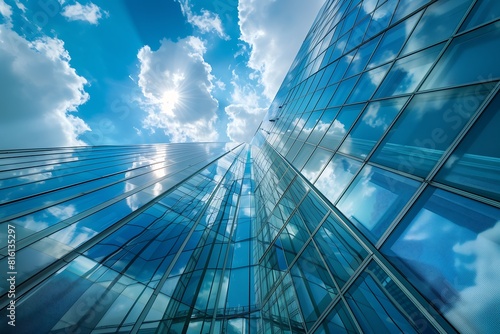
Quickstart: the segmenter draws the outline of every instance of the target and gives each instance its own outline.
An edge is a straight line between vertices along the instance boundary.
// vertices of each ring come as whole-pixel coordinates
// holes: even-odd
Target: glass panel
[[[396,284],[375,262],[371,262],[367,269],[363,273],[355,282],[346,295],[346,299],[354,315],[362,329],[366,333],[438,333],[410,300],[404,294]]]
[[[328,208],[324,204],[318,197],[314,192],[309,192],[302,202],[298,208],[298,211],[301,215],[307,226],[311,232],[315,230],[319,224],[324,218],[327,212]]]
[[[492,87],[491,85],[480,85],[416,95],[404,111],[374,154],[370,160],[396,169],[423,177],[426,177],[429,172],[440,158],[444,152],[476,111]]]
[[[344,223],[338,220],[332,215],[330,215],[315,235],[314,239],[319,249],[339,286],[342,288],[347,281],[359,266],[368,253],[358,242],[347,229]]]
[[[500,30],[497,24],[491,24],[482,28],[470,32],[454,39],[424,83],[421,89],[428,89],[480,82],[486,80],[490,80],[500,76],[500,67],[496,65],[500,57],[500,47],[498,47],[498,41],[500,38]]]
[[[422,18],[409,39],[403,51],[403,55],[421,49],[449,38],[455,30],[469,6],[472,0],[444,0],[436,2],[427,8]]]
[[[297,260],[295,264],[290,271],[304,319],[307,327],[310,328],[318,318],[326,307],[328,306],[337,293],[334,283],[321,259],[320,255],[311,242]]]
[[[461,32],[466,30],[495,19],[498,19],[500,16],[500,2],[496,0],[483,0],[481,1],[477,1],[474,7],[467,18],[462,27]]]
[[[387,27],[389,23],[395,8],[398,2],[397,0],[389,0],[386,2],[373,12],[372,16],[372,20],[368,28],[364,39],[366,40],[374,36],[380,32]]]
[[[341,152],[358,157],[365,158],[389,126],[408,99],[409,98],[397,98],[399,99],[386,100],[378,102],[374,102],[370,103],[363,113],[362,117],[358,121],[348,136],[347,136],[339,150]]]
[[[405,16],[409,14],[431,1],[432,0],[400,0],[399,5],[394,16],[392,20],[392,22],[396,22]]]
[[[350,65],[346,75],[349,76],[361,73],[364,69],[370,58],[381,37],[375,38],[367,43],[360,47],[358,51],[354,57]]]
[[[317,148],[307,163],[301,171],[302,175],[308,179],[312,183],[314,182],[319,174],[323,169],[330,159],[332,157],[333,153],[329,151],[325,150],[321,148]]]
[[[418,188],[419,182],[383,170],[372,166],[366,165],[358,176],[346,192],[342,197],[337,206],[374,244],[386,230],[389,225],[398,214]]]
[[[500,306],[500,243],[500,209],[496,208],[441,190],[430,187],[423,194],[381,249],[416,288],[423,294],[461,331],[472,333],[496,333],[500,324],[497,311]]]
[[[500,145],[498,145],[498,130],[500,127],[500,94],[498,94],[468,133],[457,148],[449,158],[438,174],[435,178],[437,181],[500,201],[500,155]]]
[[[410,18],[404,21],[387,31],[384,36],[368,65],[368,68],[372,68],[377,66],[383,63],[393,60],[398,55],[401,48],[408,37],[413,28],[417,21],[420,15],[415,15]]]
[[[343,107],[340,112],[336,118],[331,124],[327,132],[320,143],[320,145],[326,148],[333,150],[337,149],[337,148],[346,134],[365,105],[366,104],[358,104],[358,105]]]
[[[431,48],[409,56],[396,61],[393,67],[385,79],[375,96],[378,98],[402,94],[413,92],[417,87],[443,48],[444,44],[440,44]]]
[[[359,333],[345,306],[341,300],[329,314],[318,329],[313,333],[318,334],[350,334]]]
[[[356,76],[345,80],[340,83],[338,88],[331,100],[329,104],[329,106],[338,106],[343,105],[357,81],[359,76]]]
[[[286,260],[290,265],[300,250],[308,240],[310,236],[299,214],[294,214],[290,219],[285,227],[280,234],[281,244],[285,253]]]
[[[336,201],[361,167],[361,162],[341,155],[335,155],[324,170],[321,175],[315,183],[316,188],[332,203],[335,203]]]
[[[349,103],[361,102],[369,99],[384,77],[388,70],[391,64],[388,64],[364,73],[361,77],[348,100]]]
[[[299,170],[303,167],[313,152],[315,147],[309,144],[305,143],[301,148],[299,152],[293,161],[293,165]]]
[[[329,127],[334,120],[338,113],[339,108],[330,108],[325,110],[319,121],[316,125],[315,129],[312,132],[308,139],[308,142],[315,144],[319,143],[323,137],[323,136],[327,131]]]

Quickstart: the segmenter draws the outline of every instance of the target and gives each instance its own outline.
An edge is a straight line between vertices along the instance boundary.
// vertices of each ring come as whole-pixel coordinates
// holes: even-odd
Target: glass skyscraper
[[[500,2],[495,0],[333,0],[325,2],[251,144],[198,143],[15,150],[0,152],[0,308],[2,333],[400,333],[496,333],[500,327],[500,99]],[[14,309],[16,327],[7,324]]]

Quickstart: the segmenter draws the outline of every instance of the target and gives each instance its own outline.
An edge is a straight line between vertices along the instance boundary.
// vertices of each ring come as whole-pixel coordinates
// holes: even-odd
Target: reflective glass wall
[[[321,281],[325,296],[330,296],[329,313],[313,302],[307,306],[316,311],[303,310],[304,324],[308,328],[308,318],[323,320],[309,327],[322,333],[351,332],[380,332],[383,325],[390,332],[456,331],[466,333],[495,333],[500,327],[500,291],[498,287],[500,252],[500,138],[496,130],[500,125],[499,68],[496,61],[500,58],[500,6],[498,1],[478,0],[346,1],[327,1],[306,39],[253,142],[283,159],[307,181],[304,186],[324,201],[336,218],[352,232],[355,241],[324,242],[323,237],[334,235],[329,228],[332,216],[318,218],[316,223],[304,223],[317,247],[314,259],[322,257],[336,284],[327,279]],[[349,262],[338,263],[339,245],[349,245]],[[275,248],[282,249],[287,260],[287,243],[282,241],[285,228],[275,240]],[[297,213],[287,215],[284,224],[295,224]],[[335,271],[351,269],[341,280],[341,285]],[[397,322],[409,315],[411,328]],[[275,207],[268,216],[269,225],[277,216]],[[392,310],[402,312],[403,318],[393,315]],[[428,323],[421,321],[417,314],[422,314]],[[291,282],[295,271],[289,270]]]
[[[322,8],[251,145],[208,143],[20,150],[0,151],[0,318],[8,319],[10,301],[16,300],[16,333],[461,333],[496,333],[500,325],[500,150],[498,131],[500,124],[500,66],[500,2],[492,0],[328,0]],[[14,229],[16,238],[15,298],[10,298],[8,237]],[[0,332],[13,332],[4,320]]]

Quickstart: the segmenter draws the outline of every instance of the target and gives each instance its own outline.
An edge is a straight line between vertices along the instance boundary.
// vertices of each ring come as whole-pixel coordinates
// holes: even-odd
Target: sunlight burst
[[[162,102],[163,106],[163,110],[167,112],[172,112],[172,111],[178,104],[180,100],[180,95],[178,91],[176,90],[167,90],[163,95]]]

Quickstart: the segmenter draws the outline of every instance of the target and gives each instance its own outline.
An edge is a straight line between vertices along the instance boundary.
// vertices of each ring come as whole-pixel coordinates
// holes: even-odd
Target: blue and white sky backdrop
[[[197,141],[248,141],[254,133],[280,85],[324,0],[77,0],[0,0],[0,149],[14,148]]]

